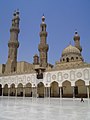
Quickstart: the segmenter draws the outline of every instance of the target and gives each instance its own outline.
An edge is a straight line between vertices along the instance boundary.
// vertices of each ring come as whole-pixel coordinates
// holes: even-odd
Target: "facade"
[[[18,35],[20,31],[19,24],[20,19],[18,10],[13,15],[12,24],[10,30],[10,39],[8,43],[8,58],[6,64],[0,64],[0,96],[16,96],[35,97],[74,97],[85,97],[89,98],[90,94],[90,64],[84,62],[84,60],[81,53],[82,52],[82,48],[80,44],[80,37],[77,31],[75,33],[74,37],[74,41],[75,45],[73,47],[71,44],[66,47],[63,51],[59,61],[56,62],[55,65],[48,63],[48,54],[49,46],[47,43],[47,35],[45,19],[44,14],[42,17],[42,21],[40,25],[40,42],[38,46],[39,56],[36,53],[33,58],[33,63],[28,63],[24,61],[18,62],[17,60],[18,50],[19,46]]]

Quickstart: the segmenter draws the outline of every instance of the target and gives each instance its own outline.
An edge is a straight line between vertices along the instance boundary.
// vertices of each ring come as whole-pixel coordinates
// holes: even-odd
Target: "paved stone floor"
[[[29,98],[11,97],[0,97],[0,120],[90,120],[90,100],[86,99],[84,99],[84,102],[80,102],[80,98],[76,99],[70,98],[72,99],[66,98],[68,99],[52,98]]]

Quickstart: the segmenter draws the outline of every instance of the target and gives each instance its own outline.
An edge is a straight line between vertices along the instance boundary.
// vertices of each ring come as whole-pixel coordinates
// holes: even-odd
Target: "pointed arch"
[[[13,82],[10,87],[10,96],[15,96],[16,92],[15,85]]]
[[[62,85],[62,96],[65,97],[72,97],[73,95],[73,90],[71,84],[71,82],[67,80],[63,82]]]
[[[53,97],[59,97],[59,87],[58,82],[54,81],[50,84],[50,96]]]
[[[32,84],[31,83],[27,83],[25,89],[25,96],[28,97],[32,97]]]
[[[21,96],[22,98],[23,94],[23,84],[21,83],[19,83],[17,87],[17,96]]]
[[[44,97],[44,90],[45,88],[43,83],[41,81],[39,84],[38,82],[37,89],[37,93],[38,97]]]
[[[8,96],[8,84],[5,84],[3,90],[3,96]]]
[[[75,94],[76,97],[87,97],[87,89],[85,85],[85,81],[80,79],[81,80],[77,80],[75,83],[75,88],[77,88]]]

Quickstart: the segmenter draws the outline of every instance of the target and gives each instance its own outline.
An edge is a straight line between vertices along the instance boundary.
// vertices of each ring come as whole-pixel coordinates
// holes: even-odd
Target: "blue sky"
[[[47,43],[49,44],[48,61],[48,62],[53,64],[56,62],[54,61],[59,61],[60,59],[61,54],[64,48],[68,46],[71,40],[72,46],[74,43],[73,38],[75,30],[76,28],[81,38],[81,45],[83,49],[82,54],[86,62],[90,62],[90,14],[90,0],[0,0],[0,64],[5,63],[6,63],[8,55],[8,46],[7,44],[10,38],[10,34],[9,29],[10,31],[12,17],[14,10],[19,9],[20,13],[20,30],[19,39],[20,45],[18,51],[18,61],[26,61],[32,63],[33,61],[33,55],[37,53],[39,55],[38,49],[38,45],[40,41],[39,32],[40,32],[40,28],[41,18],[43,14],[44,13],[46,20],[48,36],[47,39]]]

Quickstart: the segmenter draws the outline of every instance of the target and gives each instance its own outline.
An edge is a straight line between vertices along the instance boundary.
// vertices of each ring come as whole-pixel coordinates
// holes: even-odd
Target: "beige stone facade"
[[[82,56],[82,48],[80,44],[80,37],[77,32],[78,31],[75,32],[74,39],[75,44],[73,47],[71,44],[68,46],[63,50],[59,61],[56,62],[55,65],[48,63],[48,54],[49,46],[47,43],[47,33],[46,28],[47,26],[45,22],[45,18],[46,17],[42,16],[42,22],[40,25],[40,42],[38,46],[39,55],[39,57],[36,53],[33,58],[33,63],[29,63],[25,61],[17,61],[18,50],[19,46],[18,35],[20,31],[19,27],[19,23],[20,19],[18,10],[13,15],[12,24],[10,30],[10,39],[8,43],[8,58],[6,64],[1,64],[0,67],[0,95],[3,96],[12,96],[41,97],[88,97],[89,99],[90,93],[90,64],[84,62],[84,60]]]

